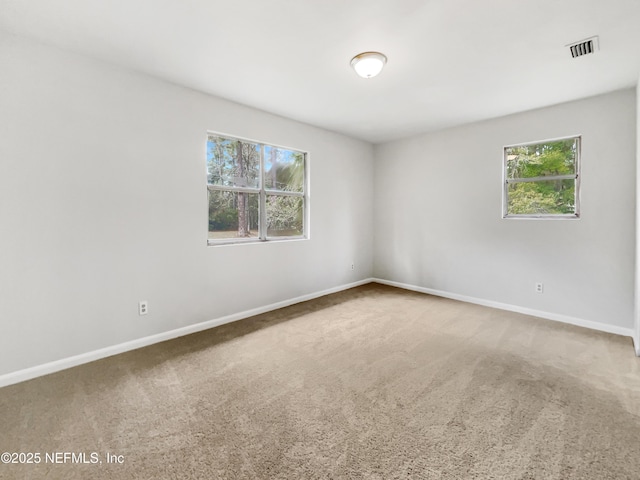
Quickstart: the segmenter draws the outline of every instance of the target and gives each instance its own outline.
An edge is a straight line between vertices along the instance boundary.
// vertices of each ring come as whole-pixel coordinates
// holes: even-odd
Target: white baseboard
[[[230,315],[134,340],[73,356],[6,374],[0,375],[0,388],[97,360],[208,329],[225,324],[285,307],[369,283],[374,282],[400,288],[490,307],[534,316],[615,334],[633,337],[636,355],[640,356],[640,340],[634,330],[568,316],[541,311],[488,300],[376,278],[368,278],[356,282],[339,286]]]
[[[348,289],[373,282],[373,279],[369,278],[360,281],[305,295],[219,318],[180,328],[92,351],[6,374],[0,375],[0,388],[6,386],[28,380],[90,362],[179,337],[205,330],[250,317]]]
[[[557,321],[604,332],[616,334],[624,336],[634,337],[634,333],[632,329],[582,319],[575,317],[547,312],[478,298],[427,288],[382,279],[374,278],[374,282],[404,289],[433,295],[485,306],[524,314],[546,319]],[[639,342],[636,342],[636,353],[640,356],[638,352]]]

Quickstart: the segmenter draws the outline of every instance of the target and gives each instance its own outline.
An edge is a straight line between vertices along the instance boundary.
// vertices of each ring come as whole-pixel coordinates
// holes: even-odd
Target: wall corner
[[[634,321],[633,338],[636,356],[640,357],[640,76],[636,88],[636,183],[635,187],[636,201],[636,215],[635,238],[635,244],[636,248],[635,253],[635,274],[634,297],[635,301],[634,310]]]

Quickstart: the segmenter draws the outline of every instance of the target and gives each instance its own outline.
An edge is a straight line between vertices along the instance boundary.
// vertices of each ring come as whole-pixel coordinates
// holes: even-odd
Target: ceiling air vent
[[[599,36],[595,36],[590,38],[577,42],[567,45],[573,58],[574,58],[594,53],[595,51],[599,50]]]

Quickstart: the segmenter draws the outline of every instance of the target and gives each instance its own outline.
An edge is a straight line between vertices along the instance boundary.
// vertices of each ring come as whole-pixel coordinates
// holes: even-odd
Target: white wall
[[[598,323],[611,331],[632,331],[634,312],[635,205],[636,101],[634,89],[605,95],[379,145],[375,149],[375,180],[374,275],[379,278],[416,286]],[[502,169],[502,148],[506,145],[565,136],[582,134],[582,219],[570,221],[542,220],[505,220],[501,218]],[[544,281],[545,293],[536,295],[533,284]]]
[[[0,375],[327,289],[372,277],[372,145],[55,49],[0,32]],[[278,243],[207,247],[207,203],[205,163],[206,133],[208,129],[310,151],[311,240]],[[141,318],[137,313],[137,302],[148,299],[150,314]]]

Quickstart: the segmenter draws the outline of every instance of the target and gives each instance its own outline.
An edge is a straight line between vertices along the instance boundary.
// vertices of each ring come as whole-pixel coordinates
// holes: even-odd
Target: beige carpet
[[[640,360],[634,357],[630,339],[379,285],[372,284],[2,389],[0,389],[0,452],[40,452],[40,465],[0,465],[1,479],[201,479],[234,478],[261,479],[335,478],[516,479],[640,479]],[[52,463],[43,456],[52,452],[84,453],[89,463],[95,451],[101,464]],[[121,456],[124,463],[106,464],[106,452]]]

